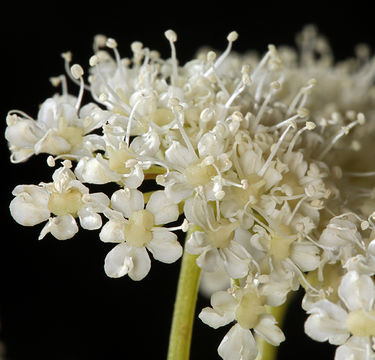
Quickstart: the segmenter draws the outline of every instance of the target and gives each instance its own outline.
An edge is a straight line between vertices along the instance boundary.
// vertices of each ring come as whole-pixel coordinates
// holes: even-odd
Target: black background
[[[18,184],[34,184],[51,181],[51,170],[45,164],[45,157],[39,156],[23,164],[11,165],[6,142],[4,138],[1,142],[1,165],[0,175],[3,182],[1,193],[0,289],[0,321],[2,325],[1,337],[5,341],[9,360],[39,359],[70,360],[164,359],[166,355],[169,329],[180,262],[168,265],[153,261],[150,274],[142,282],[133,282],[129,278],[111,279],[105,276],[103,268],[104,257],[113,245],[100,242],[97,232],[81,231],[74,239],[59,241],[50,236],[41,241],[36,240],[43,225],[25,228],[15,223],[8,213],[8,204],[12,198],[11,191]],[[100,1],[86,7],[64,2],[26,8],[17,2],[2,10],[1,33],[1,128],[4,132],[7,111],[16,108],[36,117],[39,104],[55,92],[48,79],[64,72],[60,53],[69,50],[73,51],[73,61],[86,67],[92,52],[92,39],[95,34],[101,33],[117,39],[121,56],[131,56],[129,44],[136,40],[142,41],[146,46],[160,51],[163,57],[169,57],[169,44],[162,34],[170,27],[178,33],[177,54],[182,64],[189,59],[201,45],[210,45],[220,50],[225,49],[227,33],[236,29],[240,36],[233,48],[238,51],[253,49],[264,52],[268,43],[293,45],[295,35],[304,24],[313,23],[328,37],[338,60],[352,55],[355,44],[363,41],[375,47],[375,24],[369,2],[349,2],[329,9],[330,3],[302,2],[295,4],[285,2],[276,6],[271,1],[265,4],[225,2],[213,3],[203,10],[204,3],[135,3]],[[280,359],[333,359],[333,347],[310,341],[303,333],[304,315],[300,309],[298,294],[289,312],[285,332],[288,340],[280,346]],[[216,349],[228,327],[216,330],[209,328],[198,320],[195,325],[191,359],[219,359]],[[200,297],[197,309],[207,306],[208,300]],[[70,91],[77,93],[77,87],[70,83]]]

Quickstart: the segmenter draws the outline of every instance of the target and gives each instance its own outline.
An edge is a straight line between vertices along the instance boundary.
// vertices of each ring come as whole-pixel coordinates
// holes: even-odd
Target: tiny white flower
[[[328,300],[324,299],[314,303],[308,311],[310,315],[305,323],[305,331],[309,336],[318,341],[328,341],[332,344],[337,345],[341,345],[336,352],[336,358],[343,359],[345,354],[357,354],[367,359],[375,358],[375,354],[372,348],[368,346],[369,342],[361,339],[374,339],[375,335],[375,311],[374,307],[375,291],[375,286],[371,277],[363,274],[359,274],[355,271],[350,271],[342,278],[341,283],[338,289],[338,295],[343,304],[335,304]]]
[[[100,239],[104,242],[119,243],[106,255],[104,270],[108,276],[117,278],[128,274],[130,278],[137,281],[143,279],[149,272],[151,264],[147,250],[151,252],[155,259],[165,263],[172,263],[182,256],[182,248],[177,240],[177,236],[167,228],[158,226],[177,220],[179,214],[177,205],[169,202],[163,191],[157,191],[152,194],[145,208],[143,195],[140,191],[133,189],[121,189],[112,194],[111,201],[112,210],[105,213],[109,220],[103,227],[100,233]]]
[[[239,359],[246,359],[251,360],[256,358],[258,351],[253,335],[251,331],[252,329],[260,336],[272,345],[277,346],[285,340],[285,336],[277,326],[273,315],[267,313],[265,306],[265,299],[258,290],[252,285],[248,285],[243,288],[235,290],[230,293],[226,291],[218,291],[211,296],[211,304],[212,308],[208,307],[204,308],[199,315],[200,319],[209,326],[216,328],[226,325],[235,320],[236,322],[224,337],[218,348],[218,353],[224,360]]]
[[[221,264],[229,276],[236,279],[245,277],[248,273],[251,256],[243,245],[236,241],[236,229],[240,227],[238,221],[231,222],[225,219],[217,221],[214,216],[213,209],[202,200],[194,199],[188,199],[185,203],[184,211],[188,221],[201,227],[204,231],[196,231],[191,234],[186,243],[186,251],[195,255],[199,255],[196,260],[197,264],[202,270],[211,272],[216,271]]]
[[[79,218],[81,226],[86,229],[91,230],[100,228],[102,224],[100,213],[104,211],[109,205],[109,199],[105,194],[101,193],[89,194],[88,188],[78,181],[70,169],[71,163],[66,160],[61,168],[58,169],[53,173],[53,183],[41,183],[39,186],[35,185],[20,185],[15,188],[13,192],[15,196],[10,205],[10,210],[13,217],[17,222],[25,226],[32,226],[48,220],[47,224],[43,228],[38,239],[44,238],[46,234],[50,233],[59,240],[64,240],[72,237],[78,232],[78,228],[75,218]]]

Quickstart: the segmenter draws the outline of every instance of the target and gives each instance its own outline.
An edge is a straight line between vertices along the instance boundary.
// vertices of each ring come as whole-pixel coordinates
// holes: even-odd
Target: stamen
[[[375,171],[370,171],[372,172],[344,172],[343,174],[344,176],[353,177],[368,177],[375,176]]]
[[[316,126],[314,122],[313,122],[307,121],[309,122],[306,122],[305,126],[296,132],[289,145],[287,150],[286,155],[289,155],[292,151],[298,138],[304,131],[309,130],[313,130]]]
[[[298,267],[290,258],[286,258],[286,260],[298,273],[302,278],[304,282],[310,289],[311,290],[317,293],[320,293],[318,292],[320,291],[315,288],[308,282],[303,273]]]
[[[308,196],[306,195],[302,197],[298,202],[294,208],[293,211],[289,217],[286,223],[286,225],[289,225],[303,202],[304,201],[306,200]]]
[[[107,90],[117,102],[117,103],[110,102],[108,98],[104,99],[101,99],[102,93],[99,97],[99,100],[103,102],[107,102],[113,105],[122,109],[126,112],[130,114],[132,110],[130,106],[125,103],[108,83],[105,78],[100,69],[100,65],[101,61],[99,57],[100,56],[95,55],[90,58],[89,62],[90,66],[95,67],[96,73],[97,74]]]
[[[280,137],[277,143],[272,146],[272,150],[268,158],[261,169],[258,173],[259,177],[263,177],[265,173],[269,166],[270,166],[271,162],[276,154],[284,139],[291,128],[296,128],[296,125],[294,121],[292,121]]]
[[[227,47],[225,50],[219,57],[216,61],[214,65],[214,68],[217,69],[219,68],[231,51],[233,42],[235,42],[236,41],[238,37],[238,33],[235,31],[230,32],[227,37],[228,43]],[[213,67],[209,68],[204,74],[205,77],[209,76],[212,72],[213,71]]]
[[[301,88],[295,97],[292,101],[289,107],[287,112],[287,116],[291,115],[291,114],[294,110],[301,97],[303,96],[303,98],[299,107],[303,107],[306,101],[309,90],[313,88],[317,83],[318,82],[314,79],[310,79],[308,82],[308,85]]]
[[[322,160],[328,153],[339,139],[345,135],[347,135],[352,128],[359,124],[362,125],[365,123],[365,118],[363,114],[358,112],[357,116],[357,120],[354,121],[350,123],[347,126],[343,126],[339,132],[332,138],[327,146],[322,152],[318,158],[318,160]]]
[[[203,206],[202,207],[206,216],[207,223],[210,230],[210,231],[215,232],[219,230],[220,229],[220,225],[216,228],[211,224],[209,214],[208,203],[206,198],[202,187],[200,187],[202,186],[198,187],[196,196],[198,197],[199,195],[201,198],[201,202]],[[205,227],[203,226],[199,225],[203,228]]]
[[[325,246],[312,239],[308,234],[304,234],[305,237],[311,242],[318,247],[323,249],[324,250],[333,251],[336,249],[326,246]]]
[[[95,35],[93,43],[93,47],[94,53],[98,52],[100,49],[106,46],[107,37],[106,36],[101,34],[96,34],[98,35]]]
[[[74,64],[71,68],[71,73],[74,79],[79,80],[80,82],[80,88],[79,93],[75,107],[76,111],[78,112],[79,109],[82,101],[84,90],[84,83],[83,76],[84,72],[81,66],[77,64]]]
[[[297,114],[271,127],[270,127],[268,131],[273,131],[282,127],[290,123],[291,122],[296,122],[296,123],[302,120],[309,115],[309,110],[305,108],[300,108],[299,110],[298,108]]]
[[[20,110],[15,109],[11,110],[10,110],[7,115],[7,123],[9,126],[8,121],[8,117],[10,122],[12,117],[19,115],[20,115],[30,120],[36,121],[31,117],[31,116],[24,112]]]
[[[276,93],[280,90],[281,86],[280,82],[279,81],[275,81],[270,84],[271,91],[267,94],[267,95],[264,101],[257,114],[254,122],[255,124],[255,126],[257,126],[261,119],[264,113],[269,102],[274,95]]]
[[[129,146],[130,138],[131,126],[134,115],[136,110],[138,106],[141,102],[142,99],[139,99],[135,104],[132,109],[129,116],[126,133],[125,140],[128,148]]]
[[[71,72],[70,65],[70,64],[72,60],[72,53],[70,52],[64,52],[66,53],[62,53],[61,56],[64,60],[64,65],[65,71],[68,76],[76,85],[81,86],[81,82],[77,79],[73,77]],[[90,91],[90,87],[86,85],[85,84],[85,89],[88,91]]]
[[[164,34],[168,41],[169,41],[171,49],[172,69],[172,76],[171,78],[172,86],[174,86],[178,76],[178,71],[176,53],[176,49],[174,44],[177,40],[177,34],[172,30],[166,30]]]
[[[176,231],[180,230],[184,232],[187,232],[190,224],[188,222],[186,218],[182,221],[184,222],[179,226],[173,227],[165,227],[170,231]]]
[[[271,54],[275,54],[276,50],[275,46],[271,44],[267,46],[269,50],[267,52],[263,57],[251,75],[251,78],[253,81],[258,74],[258,73],[265,65],[271,56]]]
[[[117,67],[119,71],[121,77],[123,81],[123,84],[128,88],[125,74],[124,72],[123,63],[122,63],[120,55],[117,49],[118,44],[117,44],[116,40],[112,38],[108,38],[106,41],[106,46],[111,49],[113,50],[115,56]]]
[[[53,77],[52,77],[49,79],[53,86],[56,87],[60,85],[61,84],[62,95],[64,96],[68,95],[68,91],[66,77],[63,75],[59,75],[61,76]]]
[[[190,140],[183,127],[184,117],[183,107],[180,105],[178,99],[174,98],[170,98],[170,105],[175,115],[175,121],[181,134],[182,138],[183,138],[186,145],[190,152],[197,161],[198,157]]]
[[[224,94],[226,98],[229,98],[230,96],[229,92],[228,92],[216,70],[215,65],[213,62],[214,58],[216,57],[216,53],[212,51],[210,51],[207,55],[207,61],[211,63],[211,69],[217,81],[217,83],[220,89]]]

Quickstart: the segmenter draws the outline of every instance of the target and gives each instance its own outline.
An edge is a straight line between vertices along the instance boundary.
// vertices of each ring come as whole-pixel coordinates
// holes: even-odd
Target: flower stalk
[[[182,260],[175,303],[170,335],[167,360],[188,360],[190,355],[190,351],[193,327],[195,315],[196,304],[198,293],[201,269],[196,264],[196,256],[192,255],[185,251]],[[191,232],[187,232],[187,239]]]

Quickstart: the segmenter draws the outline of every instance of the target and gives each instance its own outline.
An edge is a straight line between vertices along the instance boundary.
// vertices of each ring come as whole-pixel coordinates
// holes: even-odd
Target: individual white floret
[[[70,161],[66,160],[61,168],[58,169],[53,173],[53,183],[41,183],[39,186],[35,185],[18,185],[13,192],[15,196],[10,205],[10,210],[13,217],[20,224],[26,226],[32,226],[48,220],[47,224],[42,228],[39,239],[41,239],[50,232],[55,237],[60,240],[68,239],[74,236],[78,231],[78,227],[75,219],[79,218],[80,223],[83,228],[89,230],[99,229],[102,224],[100,213],[104,211],[109,205],[109,199],[105,194],[101,193],[89,194],[89,189],[76,179],[73,173],[70,169],[71,165]]]
[[[372,359],[375,355],[372,348],[368,346],[368,339],[375,337],[375,312],[374,308],[375,290],[374,282],[370,276],[358,274],[356,271],[349,271],[342,279],[338,291],[338,295],[341,302],[335,303],[325,299],[316,302],[308,311],[310,315],[306,321],[305,326],[305,332],[316,341],[328,341],[332,344],[337,345],[343,345],[337,349],[335,359],[344,359],[346,355],[353,353],[366,359]]]
[[[236,322],[224,337],[218,348],[218,353],[224,360],[241,359],[251,360],[256,358],[258,351],[252,330],[258,335],[274,346],[278,346],[285,338],[284,334],[276,324],[276,321],[273,315],[267,313],[265,299],[259,291],[252,285],[248,285],[243,288],[232,291],[219,291],[214,293],[211,297],[211,307],[204,308],[198,316],[205,323],[215,329],[219,327],[224,326],[236,320]]]
[[[155,259],[165,263],[173,263],[182,256],[182,248],[177,239],[176,235],[161,225],[177,220],[179,214],[177,205],[170,203],[163,191],[157,191],[152,194],[144,208],[144,195],[138,190],[125,188],[117,191],[111,197],[112,210],[106,212],[109,221],[104,225],[100,233],[100,239],[104,242],[118,243],[106,256],[104,268],[107,275],[115,278],[127,275],[134,280],[141,280],[148,274],[151,264],[147,250],[151,252]]]

